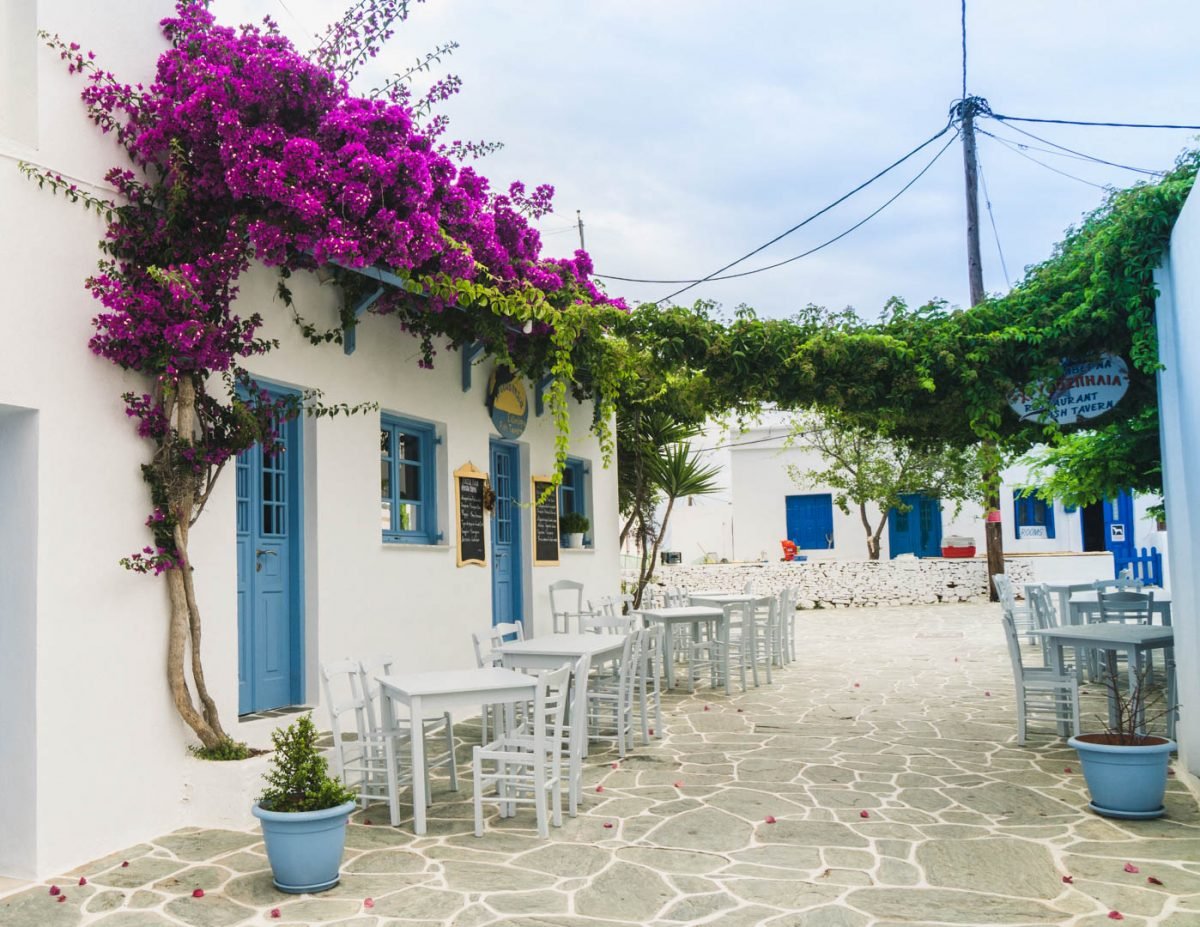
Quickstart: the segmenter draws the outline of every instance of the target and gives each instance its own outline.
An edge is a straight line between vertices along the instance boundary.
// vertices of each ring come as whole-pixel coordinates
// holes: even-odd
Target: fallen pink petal
[[[56,885],[51,885],[49,889],[49,894],[52,896],[56,896],[60,894],[62,890]]]
[[[1146,881],[1150,884],[1161,886],[1164,884],[1161,880],[1153,876],[1149,876]]]
[[[619,763],[615,762],[611,764],[611,768],[614,769],[618,769],[619,767]]]
[[[1065,773],[1069,774],[1073,772],[1072,767],[1068,767],[1070,766],[1064,768],[1064,773]]]
[[[991,692],[989,691],[985,691],[984,694],[985,697],[989,697],[991,696]]]
[[[67,901],[67,896],[64,894],[60,894],[57,899],[57,902],[61,903]]]
[[[197,898],[201,898],[205,896],[205,891],[201,888],[195,888],[192,893],[192,897]]]
[[[271,918],[276,919],[281,918],[281,912],[279,908],[272,908],[269,913]]]
[[[776,818],[772,815],[767,815],[764,820],[766,824],[772,824],[776,823]]]
[[[614,825],[610,822],[604,822],[602,826],[606,829],[612,829]]]
[[[1109,919],[1114,920],[1123,920],[1124,916],[1118,911],[1112,910],[1107,915]]]
[[[869,818],[869,812],[865,810],[861,810],[863,811],[860,811],[860,818]]]
[[[1068,875],[1062,875],[1062,882],[1068,884],[1073,884],[1074,880],[1072,876]]]
[[[78,884],[79,886],[83,886],[88,884],[88,880],[84,877],[80,877]]]
[[[681,781],[676,781],[674,784],[674,788],[678,789],[682,788],[685,784]]]
[[[1133,863],[1126,862],[1123,868],[1125,872],[1130,873],[1137,873],[1140,871],[1138,867],[1132,864]]]
[[[861,687],[861,683],[857,682],[856,682],[852,685],[856,688],[857,688]]]
[[[369,909],[373,908],[375,904],[374,899],[369,897],[364,899],[363,903],[363,907]]]
[[[604,786],[600,785],[597,785],[595,791],[598,793],[605,791]]]
[[[707,705],[705,705],[703,709],[706,712],[711,710],[711,706]]]
[[[121,863],[121,868],[126,868],[130,866],[129,861],[126,860]]]

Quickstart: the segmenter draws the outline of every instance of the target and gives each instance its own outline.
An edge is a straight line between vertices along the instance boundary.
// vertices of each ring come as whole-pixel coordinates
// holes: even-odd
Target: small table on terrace
[[[679,607],[669,607],[641,610],[644,620],[659,622],[665,626],[664,643],[664,660],[667,688],[674,688],[674,649],[672,625],[679,624],[688,624],[692,626],[694,636],[698,635],[700,623],[714,623],[718,626],[716,632],[723,645],[723,671],[726,693],[731,694],[729,671],[727,631],[724,608],[708,605],[692,605]]]
[[[719,607],[726,605],[745,605],[763,597],[747,593],[729,593],[707,594],[690,594],[691,605],[714,605]]]
[[[407,705],[411,718],[420,718],[450,710],[487,704],[504,704],[510,706],[535,699],[537,678],[506,668],[485,667],[474,669],[394,674],[379,677],[382,697],[382,719],[386,730],[396,728],[394,701]],[[419,835],[426,834],[426,803],[424,765],[424,725],[415,722],[411,727],[412,794],[414,813],[414,832]],[[389,807],[392,827],[400,823],[398,791],[390,790]]]
[[[1175,687],[1171,668],[1173,661],[1173,628],[1155,625],[1138,625],[1110,622],[1029,631],[1031,635],[1046,638],[1051,645],[1052,666],[1057,675],[1065,675],[1063,650],[1068,647],[1105,651],[1108,656],[1109,671],[1115,679],[1115,654],[1122,651],[1127,654],[1129,680],[1131,687],[1136,684],[1143,654],[1156,649],[1164,649],[1168,675],[1167,707],[1173,706]],[[1108,705],[1110,726],[1117,724],[1115,694],[1110,688]],[[1168,714],[1168,735],[1173,734],[1174,711]],[[1067,733],[1067,727],[1065,719],[1059,721],[1060,733]]]
[[[520,641],[505,642],[494,649],[503,656],[505,666],[514,669],[554,670],[564,663],[573,663],[586,654],[591,656],[593,664],[621,658],[626,635],[602,633],[570,633],[544,635]]]

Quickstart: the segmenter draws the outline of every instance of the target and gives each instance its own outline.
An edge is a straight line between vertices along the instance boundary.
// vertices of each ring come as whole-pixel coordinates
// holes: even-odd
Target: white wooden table
[[[709,605],[692,605],[679,607],[669,607],[641,610],[644,620],[659,622],[665,626],[664,643],[664,659],[667,688],[674,688],[674,651],[672,626],[676,624],[691,624],[694,639],[698,636],[700,623],[715,623],[717,627],[716,633],[722,642],[724,683],[727,695],[731,693],[729,669],[727,628],[725,610],[721,607]]]
[[[382,716],[385,729],[394,729],[396,725],[394,703],[404,703],[413,719],[466,707],[477,707],[483,704],[504,704],[510,706],[535,699],[537,678],[506,668],[484,667],[474,669],[394,674],[378,677],[382,695]],[[419,835],[426,834],[425,753],[423,724],[411,724],[412,793],[414,813],[414,832]],[[392,826],[397,826],[400,820],[398,790],[390,790],[389,807]]]
[[[723,593],[711,594],[699,593],[690,595],[690,601],[692,605],[714,605],[718,606],[731,605],[745,605],[764,597],[746,593]]]
[[[1107,654],[1109,671],[1115,678],[1115,653],[1122,652],[1127,653],[1127,664],[1130,687],[1136,684],[1143,655],[1155,649],[1164,649],[1167,668],[1173,664],[1173,628],[1155,625],[1137,625],[1114,622],[1101,622],[1081,625],[1030,631],[1030,635],[1046,638],[1051,645],[1052,668],[1057,675],[1065,675],[1064,648],[1071,647],[1081,650],[1098,650]],[[1109,688],[1109,725],[1116,725],[1115,693]],[[1168,681],[1168,704],[1174,699],[1174,684]],[[1168,717],[1168,733],[1173,734],[1173,711]],[[1066,733],[1067,729],[1065,719],[1060,719],[1060,732]]]
[[[514,669],[554,670],[565,663],[574,663],[585,654],[591,656],[592,665],[621,658],[626,635],[602,633],[569,633],[544,635],[520,641],[506,642],[493,649],[503,656],[505,666]]]

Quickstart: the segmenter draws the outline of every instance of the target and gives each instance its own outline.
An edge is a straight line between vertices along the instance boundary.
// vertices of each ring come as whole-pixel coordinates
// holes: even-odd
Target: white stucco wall
[[[786,446],[787,428],[780,413],[770,413],[766,422],[743,432],[731,432],[716,439],[712,430],[704,441],[730,445],[726,457],[712,462],[724,463],[722,479],[730,498],[698,498],[694,507],[676,506],[668,531],[666,548],[682,551],[684,563],[701,561],[703,550],[711,550],[732,561],[779,560],[782,554],[780,540],[786,537],[786,496],[828,492],[827,487],[799,485],[788,474],[789,465],[801,471],[822,468],[818,455],[810,449]],[[1015,538],[1013,490],[1031,482],[1027,468],[1016,464],[1004,470],[1000,496],[1005,554],[1052,554],[1083,551],[1082,513],[1066,511],[1061,502],[1054,502],[1055,538]],[[856,505],[845,513],[833,506],[833,548],[802,550],[809,559],[859,560],[867,557],[866,532]],[[984,545],[984,527],[981,506],[967,501],[956,514],[953,502],[942,503],[942,537],[955,535],[972,538],[981,552]],[[1136,545],[1166,550],[1166,535],[1145,512],[1158,499],[1134,496]],[[890,557],[888,529],[885,524],[880,540],[882,558]],[[880,523],[879,507],[870,504],[866,510],[872,527]]]
[[[37,131],[0,135],[0,238],[10,272],[0,306],[5,328],[0,356],[0,784],[0,874],[30,877],[57,872],[112,850],[199,820],[188,798],[190,734],[170,703],[165,677],[166,603],[162,581],[126,573],[116,562],[149,540],[143,521],[151,506],[138,468],[148,453],[125,415],[120,395],[146,386],[87,350],[96,305],[82,285],[95,268],[103,228],[98,218],[23,179],[15,167],[19,158],[48,167],[104,195],[103,173],[124,158],[87,120],[77,96],[82,85],[47,48],[37,53]],[[379,524],[379,413],[303,422],[305,518],[305,691],[308,704],[320,703],[317,665],[321,659],[392,653],[400,669],[472,666],[471,632],[491,624],[490,569],[455,566],[450,472],[469,460],[487,471],[490,424],[483,401],[490,363],[477,368],[471,392],[463,394],[458,354],[441,350],[435,371],[417,369],[418,347],[391,319],[369,317],[359,326],[357,353],[308,346],[274,297],[274,276],[260,269],[243,279],[239,312],[261,311],[268,320],[264,335],[281,339],[282,350],[253,362],[254,373],[282,383],[322,389],[328,402],[376,401],[384,409],[444,425],[438,485],[446,544],[424,549],[383,544]],[[206,675],[230,735],[266,744],[269,722],[238,723],[234,479],[228,469],[190,541],[198,598],[204,617]],[[556,578],[581,579],[592,597],[616,591],[618,576],[615,470],[603,469],[588,406],[572,411],[573,455],[592,461],[593,550],[563,552],[560,567],[530,567],[528,510],[522,512],[526,609],[535,630],[548,628],[547,585]],[[38,26],[77,40],[129,81],[149,79],[162,40],[155,24],[173,8],[166,2],[93,5],[44,0],[36,5]],[[529,428],[521,439],[522,497],[529,498],[528,476],[552,470],[553,423],[530,412]],[[305,278],[294,287],[301,312],[317,324],[332,324],[334,293]]]
[[[1181,708],[1177,734],[1181,763],[1194,776],[1200,776],[1200,622],[1197,618],[1200,590],[1196,574],[1197,554],[1200,549],[1200,483],[1195,462],[1200,458],[1200,374],[1194,360],[1200,345],[1200,205],[1194,195],[1189,198],[1173,230],[1168,253],[1155,278],[1160,291],[1156,313],[1160,360],[1165,369],[1159,374],[1160,433],[1162,445],[1165,500],[1172,543],[1169,551],[1178,699]]]

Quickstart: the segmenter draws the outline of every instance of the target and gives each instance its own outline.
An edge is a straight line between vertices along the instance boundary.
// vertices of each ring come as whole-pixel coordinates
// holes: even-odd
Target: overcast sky
[[[588,249],[600,274],[669,279],[702,277],[774,237],[848,191],[940,129],[961,89],[959,0],[449,0],[418,3],[361,89],[446,40],[462,45],[441,71],[462,77],[464,91],[442,109],[451,119],[450,137],[503,141],[505,148],[476,165],[500,189],[515,179],[556,186],[556,213],[541,221],[546,254],[568,254],[577,246],[576,209],[582,212]],[[994,111],[1013,115],[1104,121],[1200,124],[1200,2],[1187,0],[968,0],[969,92],[986,97]],[[752,305],[763,315],[785,316],[807,303],[854,308],[872,318],[892,294],[916,304],[935,297],[966,305],[965,222],[961,145],[956,142],[920,181],[879,216],[822,252],[757,276],[699,286],[677,299]],[[983,136],[980,158],[1008,271],[1007,282],[982,201],[985,287],[999,293],[1019,279],[1025,266],[1045,259],[1066,228],[1102,201],[1104,190],[1058,174]],[[1019,125],[1049,140],[1121,164],[1158,170],[1168,167],[1195,132]],[[931,160],[941,141],[853,199],[736,268],[749,269],[796,255],[840,233],[882,204]],[[216,0],[212,8],[225,23],[273,16],[302,49],[346,4],[301,0]],[[1039,151],[1025,154],[1093,184],[1130,185],[1141,175]],[[679,287],[611,282],[608,291],[636,302],[662,298]],[[1047,147],[987,120],[981,127],[1015,141]]]

